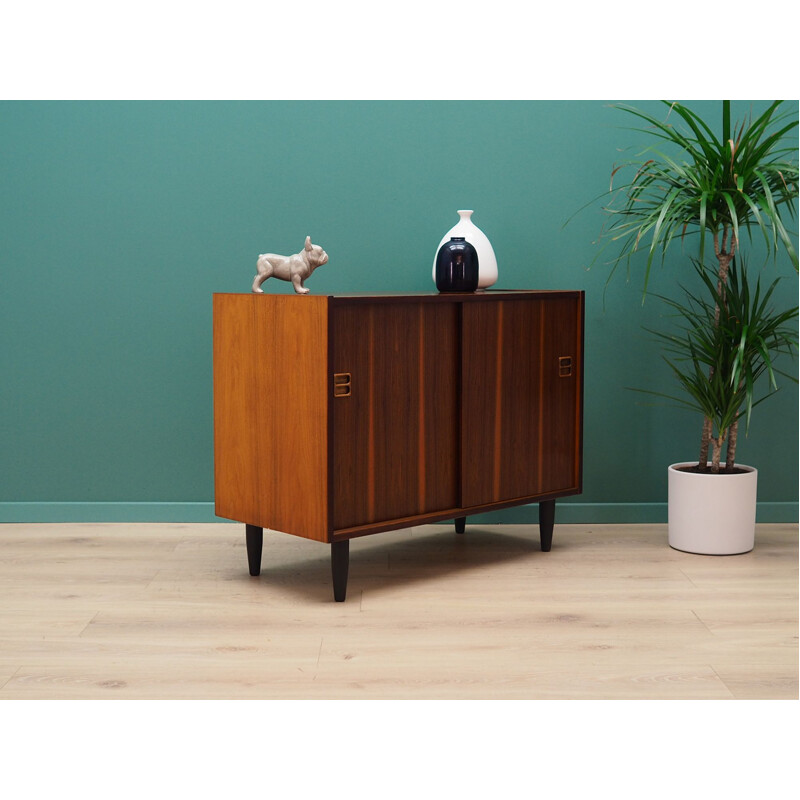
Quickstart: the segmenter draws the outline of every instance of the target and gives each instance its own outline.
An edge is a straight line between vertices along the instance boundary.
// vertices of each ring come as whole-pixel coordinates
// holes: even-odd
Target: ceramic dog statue
[[[312,244],[310,236],[306,236],[304,249],[298,253],[290,256],[285,256],[269,253],[259,255],[257,262],[257,272],[252,287],[252,293],[264,293],[260,287],[263,282],[271,277],[291,282],[296,293],[301,294],[309,293],[309,289],[304,287],[304,282],[313,272],[316,268],[328,262],[328,255],[320,246]]]

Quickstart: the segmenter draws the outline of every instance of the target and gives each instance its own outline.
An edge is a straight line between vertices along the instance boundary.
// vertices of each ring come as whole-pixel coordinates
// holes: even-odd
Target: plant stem
[[[735,233],[730,229],[730,250],[725,250],[728,246],[728,238],[729,230],[728,226],[723,226],[722,242],[720,247],[719,236],[719,231],[715,230],[713,236],[714,250],[719,262],[717,292],[725,303],[727,281],[731,262],[734,256],[737,243]],[[704,417],[701,441],[699,464],[700,469],[705,469],[708,459],[709,444],[712,436],[712,421],[710,417]],[[715,443],[715,462],[716,468],[711,469],[715,472],[719,472],[719,455],[717,451],[721,446],[724,437],[721,435],[719,440]],[[714,323],[716,329],[719,325],[721,310],[718,302],[715,300],[715,312]],[[709,381],[714,377],[714,369],[712,365],[709,369]],[[733,451],[735,456],[736,439],[734,434],[732,434]],[[728,458],[732,466],[730,453],[731,441],[728,446],[729,452]]]
[[[719,261],[717,292],[725,304],[725,292],[731,260],[734,258],[737,242],[735,234],[731,229],[730,250],[726,250],[729,230],[727,226],[723,226],[723,233],[722,244],[719,248],[717,232],[714,235],[714,241],[715,253]],[[719,326],[720,310],[719,303],[715,302],[715,327]]]
[[[701,442],[701,447],[700,451],[699,464],[700,469],[707,469],[709,447],[712,431],[712,421],[710,417],[706,416],[704,420]],[[713,366],[712,368],[712,376],[713,374]]]
[[[726,458],[726,471],[731,472],[735,465],[735,458],[738,435],[738,429],[739,421],[738,419],[734,421],[729,430],[729,437]]]
[[[711,472],[714,474],[718,474],[720,470],[720,465],[722,448],[728,433],[728,430],[721,430],[716,438],[712,437],[710,441],[712,445],[712,459]]]
[[[712,459],[711,472],[715,474],[719,473],[721,454],[722,436],[715,438],[711,437],[712,451]]]

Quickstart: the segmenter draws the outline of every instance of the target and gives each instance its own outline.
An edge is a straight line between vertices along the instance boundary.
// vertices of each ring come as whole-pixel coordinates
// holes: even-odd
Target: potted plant
[[[606,208],[612,221],[601,237],[620,245],[611,270],[624,260],[629,265],[635,253],[646,250],[644,289],[646,294],[651,266],[660,251],[662,261],[675,238],[699,235],[699,253],[695,263],[699,289],[684,289],[685,301],[667,300],[679,322],[677,332],[656,334],[666,346],[667,360],[687,397],[678,402],[703,414],[698,461],[669,466],[669,543],[675,548],[699,553],[732,554],[752,550],[755,525],[756,469],[735,463],[740,418],[745,417],[748,424],[753,407],[777,388],[773,359],[781,351],[791,351],[798,341],[791,321],[798,310],[774,311],[769,304],[776,284],[763,293],[759,280],[751,287],[741,255],[743,234],[761,231],[768,257],[784,251],[797,271],[798,256],[783,217],[795,218],[798,193],[798,175],[796,138],[790,144],[786,137],[799,126],[796,113],[781,111],[782,100],[772,103],[765,112],[730,128],[730,101],[722,101],[722,135],[718,138],[704,120],[682,104],[664,101],[670,111],[665,121],[628,106],[619,107],[649,124],[643,131],[658,140],[637,159],[615,167],[612,173],[611,202]],[[615,190],[612,183],[621,170],[633,170],[633,177]],[[710,239],[716,262],[712,271],[703,266]],[[766,394],[758,398],[757,380],[764,375],[769,381]],[[727,448],[724,467],[720,465],[723,447]],[[735,501],[747,499],[746,510]]]
[[[733,554],[751,551],[754,545],[757,480],[756,468],[735,463],[736,429],[744,416],[748,430],[752,409],[777,390],[775,358],[782,352],[791,353],[798,343],[796,320],[798,308],[777,312],[770,304],[778,279],[763,293],[760,277],[752,290],[742,260],[732,259],[725,286],[718,283],[716,272],[693,260],[702,290],[693,292],[684,289],[684,302],[661,298],[671,308],[675,322],[670,332],[651,330],[664,346],[666,360],[684,394],[678,397],[652,391],[702,415],[710,424],[711,462],[703,465],[696,462],[673,464],[668,469],[669,544],[676,549],[703,554]],[[726,463],[721,467],[721,454],[727,444]]]

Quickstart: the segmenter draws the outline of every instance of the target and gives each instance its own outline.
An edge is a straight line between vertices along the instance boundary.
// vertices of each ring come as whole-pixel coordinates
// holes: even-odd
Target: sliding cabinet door
[[[332,306],[333,475],[334,531],[457,507],[459,482],[458,460],[459,438],[459,309],[456,303],[428,303],[405,300],[401,302],[345,302]]]
[[[582,305],[580,292],[463,303],[463,354],[462,501],[465,507],[578,489],[580,484],[580,449]]]

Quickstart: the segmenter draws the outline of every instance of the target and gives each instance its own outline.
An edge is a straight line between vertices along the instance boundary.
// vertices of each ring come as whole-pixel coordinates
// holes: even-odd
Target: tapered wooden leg
[[[465,530],[466,517],[461,517],[459,518],[455,518],[454,523],[455,521],[455,532],[458,534],[464,534]]]
[[[343,602],[346,596],[349,562],[349,540],[338,542],[331,543],[331,561],[334,597],[335,601],[339,602]]]
[[[540,539],[541,550],[548,553],[551,549],[555,514],[555,500],[547,500],[539,503],[539,517]]]
[[[263,540],[263,528],[247,524],[246,527],[246,540],[249,571],[251,576],[256,576],[260,575]]]

